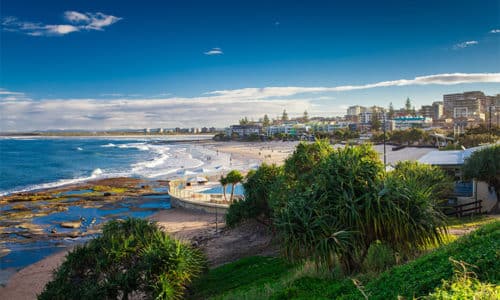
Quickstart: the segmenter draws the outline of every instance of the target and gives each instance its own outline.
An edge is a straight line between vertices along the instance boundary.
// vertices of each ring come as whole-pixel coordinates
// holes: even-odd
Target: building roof
[[[442,151],[436,150],[430,152],[421,157],[418,161],[422,163],[433,165],[447,166],[462,165],[467,158],[474,152],[484,148],[492,145],[486,145],[484,146],[475,147],[463,150]]]

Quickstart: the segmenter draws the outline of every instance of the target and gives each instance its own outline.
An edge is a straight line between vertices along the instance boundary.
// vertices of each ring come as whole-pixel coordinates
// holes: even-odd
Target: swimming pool
[[[222,194],[223,192],[222,186],[218,185],[219,186],[215,186],[206,190],[201,191],[200,193],[209,194]],[[244,195],[244,189],[242,185],[241,184],[237,184],[235,187],[234,194],[237,195]],[[226,188],[226,194],[230,194],[231,192],[231,187],[229,184]]]

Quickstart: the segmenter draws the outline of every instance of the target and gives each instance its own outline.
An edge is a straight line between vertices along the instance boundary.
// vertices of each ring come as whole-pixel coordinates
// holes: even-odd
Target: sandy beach
[[[230,230],[224,229],[222,216],[218,216],[218,224],[219,232],[215,232],[216,222],[216,215],[196,212],[178,208],[160,211],[149,218],[157,222],[162,228],[176,237],[201,247],[206,253],[211,266],[219,265],[248,255],[277,253],[275,248],[269,247],[272,239],[264,226],[260,224],[253,224]],[[68,249],[48,257],[21,270],[12,276],[5,287],[0,287],[0,299],[36,299],[36,295],[40,293],[45,285],[51,278],[53,269],[59,267]],[[205,146],[221,152],[230,154],[234,162],[251,162],[257,164],[264,162],[270,164],[282,164],[287,157],[293,152],[298,142],[278,142],[256,143],[228,142],[223,143],[207,142]],[[388,146],[387,151],[388,164],[403,160],[410,159],[414,160],[435,149],[421,148],[407,148],[397,151],[391,151],[392,147]],[[380,154],[383,160],[383,145],[378,145],[374,147]],[[252,166],[247,163],[242,166]]]

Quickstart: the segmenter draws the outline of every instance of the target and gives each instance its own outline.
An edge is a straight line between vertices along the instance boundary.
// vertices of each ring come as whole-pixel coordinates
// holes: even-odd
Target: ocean
[[[132,177],[155,180],[194,176],[202,174],[218,174],[233,169],[247,169],[249,162],[240,162],[226,153],[219,152],[213,146],[200,142],[187,142],[194,136],[176,137],[155,138],[103,138],[0,138],[0,196],[23,191],[31,191],[62,186],[97,179],[119,177]],[[2,238],[0,245],[0,285],[5,284],[11,276],[18,270],[64,248],[83,243],[96,235],[88,234],[97,226],[111,219],[131,217],[145,218],[160,210],[170,209],[170,196],[163,191],[140,197],[125,197],[118,201],[93,201],[93,205],[85,205],[78,201],[81,194],[93,191],[76,189],[61,194],[75,195],[59,202],[66,209],[47,212],[46,201],[29,201],[0,204],[0,234]],[[62,228],[60,222],[82,220],[81,227],[75,231],[86,234],[75,237],[59,236],[53,234],[54,230],[59,234],[75,230]],[[27,219],[12,220],[8,217],[11,213],[21,214],[28,211]],[[41,231],[36,238],[25,238],[33,226]],[[206,192],[220,192],[216,186]],[[207,136],[199,136],[198,139],[211,139]],[[20,212],[14,206],[23,206]]]
[[[142,138],[86,138],[72,137],[70,138],[0,138],[0,196],[15,192],[26,191],[56,187],[95,179],[115,177],[133,177],[157,179],[164,179],[200,173],[217,173],[227,169],[231,164],[229,155],[195,143],[181,143],[183,137]],[[199,139],[210,139],[210,136],[198,136]],[[184,139],[193,139],[193,136],[185,136]]]

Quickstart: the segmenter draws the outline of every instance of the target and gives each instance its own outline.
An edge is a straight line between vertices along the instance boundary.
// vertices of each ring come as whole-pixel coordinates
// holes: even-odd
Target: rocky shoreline
[[[102,224],[109,219],[130,216],[146,216],[152,214],[160,209],[169,208],[168,181],[159,180],[155,181],[133,178],[108,178],[51,189],[19,193],[0,197],[0,263],[2,269],[22,267],[33,262],[36,258],[27,259],[21,253],[30,253],[43,257],[43,251],[48,255],[57,249],[52,248],[66,247],[86,240],[100,233]]]

